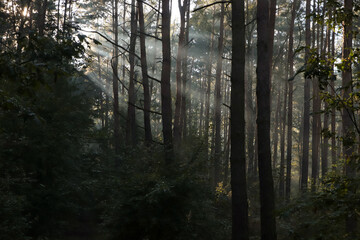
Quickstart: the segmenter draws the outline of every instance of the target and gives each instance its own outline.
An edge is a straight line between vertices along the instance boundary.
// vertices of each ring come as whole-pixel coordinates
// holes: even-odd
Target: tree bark
[[[245,86],[246,90],[245,95],[245,108],[246,112],[245,113],[247,140],[248,165],[248,179],[253,175],[255,163],[255,156],[254,158],[255,150],[254,144],[255,134],[255,130],[256,126],[255,121],[256,116],[255,112],[256,112],[253,101],[253,85],[252,87],[253,82],[252,78],[253,76],[252,72],[253,68],[253,64],[251,59],[254,57],[255,58],[253,53],[255,48],[252,45],[253,32],[255,31],[256,24],[252,24],[252,25],[245,28],[246,34],[246,38],[247,44],[246,51],[245,72],[246,80]],[[249,13],[249,0],[246,0],[246,8],[245,12]],[[250,14],[246,14],[246,22],[251,22]]]
[[[318,179],[319,173],[319,151],[321,136],[321,118],[320,114],[321,106],[320,92],[319,83],[319,78],[315,76],[312,80],[313,86],[313,93],[312,98],[313,102],[312,115],[313,119],[312,124],[312,155],[311,187],[311,191],[315,191]],[[319,50],[319,31],[318,26],[315,28],[315,21],[313,21],[313,46],[315,49],[315,42],[317,50]],[[313,14],[317,14],[316,0],[314,0]],[[317,32],[315,36],[315,30],[317,28]]]
[[[138,0],[139,16],[140,39],[141,57],[142,80],[144,95],[144,118],[145,138],[145,142],[147,146],[150,146],[152,142],[151,124],[150,113],[150,108],[151,104],[149,84],[148,76],[147,55],[146,51],[145,32],[144,16],[142,0]]]
[[[185,0],[181,4],[181,0],[178,0],[178,4],[180,15],[180,28],[178,45],[178,49],[176,63],[176,99],[175,104],[174,127],[173,131],[174,137],[174,142],[175,146],[178,145],[181,140],[182,132],[181,117],[182,101],[182,97],[184,89],[183,89],[182,74],[182,67],[184,54],[185,42],[185,22],[186,0]]]
[[[48,0],[43,0],[45,1],[40,1],[38,4],[38,9],[37,24],[37,29],[39,33],[40,36],[43,36],[45,27],[46,18],[46,14],[47,10]]]
[[[349,191],[353,194],[355,194],[356,188],[353,182],[356,175],[356,165],[355,167],[356,159],[353,155],[355,150],[354,145],[356,140],[355,135],[353,121],[351,115],[354,115],[352,108],[346,105],[342,110],[343,153],[345,160],[345,173],[347,177],[350,181]],[[350,54],[352,49],[352,36],[353,38],[352,29],[353,0],[344,0],[344,7],[346,16],[344,22],[344,36],[343,47],[342,60],[344,65],[344,69],[342,72],[342,95],[343,101],[349,102],[348,101],[353,90],[352,85],[352,63],[349,59]],[[346,221],[346,229],[350,236],[354,239],[357,225],[356,214],[353,209],[348,215]]]
[[[277,164],[278,148],[278,138],[281,127],[279,130],[279,125],[281,126],[280,119],[281,105],[281,100],[280,95],[281,97],[280,91],[277,98],[277,103],[275,117],[275,123],[273,139],[273,169],[276,169]]]
[[[258,111],[257,112],[257,120],[258,152],[259,175],[260,185],[260,202],[261,208],[260,212],[261,218],[261,240],[277,240],[276,231],[275,213],[274,190],[271,163],[270,134],[270,116],[271,112],[270,105],[270,74],[271,54],[269,45],[270,39],[269,18],[269,2],[266,0],[259,0],[257,6],[257,30],[258,34],[257,45],[257,85],[256,90]]]
[[[249,240],[248,219],[248,206],[246,180],[245,138],[245,24],[244,1],[238,0],[232,0],[232,42],[237,44],[232,44],[232,63],[231,82],[232,86],[231,91],[231,121],[230,134],[232,147],[231,148],[231,176],[232,198],[232,240]]]
[[[114,137],[115,153],[118,154],[120,153],[120,113],[119,109],[118,88],[118,56],[119,54],[118,47],[114,45],[113,56],[112,68],[113,70],[113,97],[114,101],[113,104],[114,126]],[[114,5],[113,26],[115,38],[115,44],[117,45],[118,43],[118,0],[115,0]],[[119,164],[118,162],[115,164]]]
[[[220,180],[220,169],[221,147],[221,138],[220,134],[221,130],[221,107],[222,103],[221,90],[221,84],[222,62],[223,47],[224,31],[224,22],[225,8],[224,3],[221,4],[220,27],[217,57],[216,73],[215,88],[215,104],[214,102],[215,108],[215,142],[214,165],[214,175],[215,187]]]
[[[321,169],[322,177],[324,178],[328,170],[328,147],[329,139],[327,135],[324,135],[323,138],[322,148],[321,159]],[[330,29],[331,28],[327,27],[326,34],[325,43],[322,49],[322,56],[324,60],[328,61],[329,60],[325,58],[325,55],[326,51],[331,52],[330,35]],[[329,116],[328,112],[325,112],[324,117],[324,123],[323,128],[324,130],[328,130],[329,124]],[[326,111],[328,108],[328,104],[325,100],[324,107]],[[324,1],[324,7],[323,12],[324,14],[327,9],[326,8],[326,4]],[[328,92],[328,86],[327,85],[324,92]]]
[[[161,27],[162,35],[162,49],[163,57],[162,61],[161,84],[161,103],[162,115],[163,135],[163,139],[165,150],[165,159],[167,163],[171,163],[173,159],[173,150],[172,127],[172,117],[171,94],[170,82],[171,64],[171,60],[170,37],[170,17],[169,0],[162,0],[162,29]]]
[[[209,152],[209,139],[210,119],[210,95],[211,91],[212,73],[212,60],[213,56],[214,40],[214,33],[213,35],[215,22],[215,17],[213,17],[212,22],[212,30],[210,36],[209,56],[207,66],[207,86],[206,95],[205,110],[206,108],[205,117],[205,145],[207,158],[208,160]],[[214,13],[215,15],[215,11],[214,9]]]
[[[286,166],[287,164],[286,171],[286,191],[285,195],[287,200],[291,199],[290,198],[291,188],[291,182],[292,148],[292,137],[293,117],[293,81],[288,82],[289,92],[288,109],[287,142],[287,149]],[[293,46],[294,36],[293,38],[295,19],[296,15],[296,11],[298,7],[298,1],[294,0],[291,13],[291,17],[289,33],[288,61],[289,71],[289,75],[291,78],[294,74],[293,66],[294,64],[294,59]]]
[[[283,109],[281,118],[280,131],[280,163],[279,184],[279,196],[282,200],[284,198],[285,184],[285,178],[284,180],[285,173],[285,146],[286,126],[286,117],[287,105],[288,87],[288,83],[289,82],[285,81],[284,86],[284,98]],[[286,76],[288,75],[286,72]]]
[[[310,121],[309,117],[310,111],[310,79],[305,75],[304,92],[304,112],[303,117],[304,121],[303,132],[303,148],[302,159],[301,182],[301,190],[306,192],[308,183],[308,172],[309,150],[309,137]],[[305,42],[306,46],[305,51],[305,65],[307,65],[309,59],[311,42],[310,27],[310,0],[306,0],[306,11],[305,34]]]
[[[332,107],[331,118],[331,131],[332,135],[331,140],[331,145],[332,165],[332,170],[336,170],[337,155],[336,146],[336,134],[335,136],[336,130],[336,111],[335,107],[336,106]],[[336,97],[335,86],[335,76],[333,75],[334,67],[333,65],[332,68],[332,78],[330,84],[332,90],[331,93],[332,98],[334,98]],[[335,56],[335,31],[332,31],[332,36],[331,51],[331,55],[333,59]]]
[[[183,72],[182,79],[183,89],[182,93],[181,106],[180,123],[182,132],[182,138],[184,139],[187,135],[187,126],[186,122],[187,116],[186,105],[188,88],[187,90],[187,86],[188,60],[189,38],[190,18],[190,0],[184,0],[184,5],[186,4],[186,15],[185,36],[185,43],[182,64],[182,74]]]
[[[128,103],[128,111],[127,122],[126,137],[128,145],[136,146],[137,142],[136,137],[136,125],[135,102],[136,97],[135,90],[135,50],[137,31],[137,16],[135,8],[135,0],[132,0],[131,5],[131,32],[130,39],[129,58],[130,70],[129,74]]]

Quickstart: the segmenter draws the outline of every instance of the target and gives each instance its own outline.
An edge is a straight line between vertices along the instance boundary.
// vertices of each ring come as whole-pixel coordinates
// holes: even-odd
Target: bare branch
[[[122,46],[118,44],[117,44],[113,41],[107,37],[103,34],[97,31],[91,30],[84,30],[78,27],[72,27],[75,28],[77,30],[85,32],[98,34],[100,36],[113,45],[120,48],[126,52],[134,55],[136,58],[141,59],[136,53],[132,53],[128,50]]]
[[[133,106],[138,109],[140,110],[149,112],[154,114],[161,115],[162,115],[162,113],[155,111],[149,110],[145,110],[145,109],[141,107],[136,105],[129,102],[127,103],[132,106]]]
[[[217,4],[230,3],[230,1],[218,1],[216,2],[202,6],[193,10],[193,12],[195,12],[203,9]]]

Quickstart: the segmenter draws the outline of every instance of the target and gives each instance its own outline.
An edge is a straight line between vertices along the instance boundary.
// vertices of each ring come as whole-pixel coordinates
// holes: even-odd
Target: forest
[[[0,240],[291,240],[360,240],[358,223],[360,216],[360,79],[360,2],[355,0],[74,0],[0,0]]]

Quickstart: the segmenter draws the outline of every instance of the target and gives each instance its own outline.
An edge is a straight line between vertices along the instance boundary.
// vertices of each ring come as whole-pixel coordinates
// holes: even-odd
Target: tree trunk
[[[285,145],[286,125],[286,119],[287,103],[288,89],[288,85],[287,81],[285,81],[284,86],[284,96],[283,110],[281,119],[280,130],[280,160],[279,187],[279,196],[282,200],[284,198],[285,182],[284,176],[285,174]],[[287,77],[288,73],[286,73]]]
[[[142,80],[144,95],[144,118],[145,138],[145,142],[148,147],[152,142],[151,124],[150,113],[150,109],[151,103],[149,85],[148,75],[147,56],[146,52],[145,31],[144,16],[142,0],[138,0],[139,16],[140,37],[141,57]]]
[[[231,93],[231,121],[230,134],[232,147],[231,148],[231,176],[232,198],[232,240],[249,240],[248,219],[248,206],[246,180],[245,138],[245,24],[244,1],[238,0],[232,0],[232,42],[237,44],[232,44],[232,63],[231,82],[232,86]]]
[[[280,95],[281,97],[280,91],[277,98],[277,103],[275,117],[275,123],[273,139],[273,169],[276,169],[277,165],[278,147],[279,126],[279,125],[281,126],[280,119],[281,105],[281,100]],[[280,126],[280,131],[281,129],[281,127]]]
[[[187,95],[187,83],[188,63],[188,51],[189,47],[188,46],[189,42],[190,14],[190,0],[184,0],[184,6],[186,10],[186,16],[185,37],[185,43],[182,64],[182,73],[183,73],[182,78],[183,90],[182,92],[181,107],[180,122],[182,133],[183,140],[187,135],[187,126],[186,122],[187,114],[186,107]]]
[[[204,89],[206,85],[206,83],[205,85],[206,79],[202,77],[202,72],[200,72],[200,97],[201,101],[200,110],[199,129],[199,135],[201,139],[203,135],[204,121],[204,109],[205,97],[205,93]]]
[[[113,96],[114,100],[113,104],[114,126],[114,137],[115,153],[118,154],[120,153],[120,115],[119,108],[118,87],[118,51],[118,47],[114,45],[113,58],[112,66],[113,72]],[[114,7],[113,24],[115,39],[115,43],[117,46],[118,42],[118,0],[115,0],[114,5]],[[115,164],[119,164],[118,162]]]
[[[322,177],[324,178],[328,170],[328,147],[329,139],[326,133],[323,137],[322,151],[321,156],[321,167]],[[330,29],[331,28],[327,27],[326,35],[326,39],[324,47],[322,49],[322,55],[324,60],[328,61],[328,59],[325,59],[325,55],[326,51],[331,52],[330,35]],[[325,112],[324,117],[324,124],[323,128],[324,130],[328,130],[329,124],[329,116],[328,112]],[[328,108],[328,104],[325,100],[324,107],[326,111]],[[323,11],[325,14],[326,7],[324,2],[324,7]],[[324,92],[328,92],[328,86],[327,85]]]
[[[205,110],[206,108],[205,117],[205,144],[207,159],[209,155],[209,153],[208,155],[209,149],[209,139],[210,119],[210,95],[211,91],[212,73],[212,60],[213,56],[214,38],[214,32],[215,18],[213,15],[212,24],[212,29],[210,37],[209,56],[207,66],[207,86],[206,95]],[[214,9],[214,13],[215,15],[215,11]]]
[[[221,4],[220,27],[220,34],[218,43],[217,64],[216,69],[215,92],[215,104],[214,102],[215,108],[215,142],[214,165],[214,173],[215,187],[220,180],[220,169],[221,147],[221,138],[220,134],[221,130],[221,107],[222,103],[221,90],[221,84],[222,62],[223,46],[224,26],[224,22],[225,8],[224,3]]]
[[[308,172],[309,150],[309,137],[310,121],[309,117],[310,111],[310,79],[305,75],[304,94],[304,112],[303,117],[304,121],[303,132],[303,148],[302,159],[301,182],[301,190],[306,192],[308,183]],[[305,36],[305,42],[306,46],[305,53],[305,64],[307,65],[309,59],[311,42],[310,27],[310,0],[306,0],[306,11]]]
[[[45,27],[46,15],[47,10],[48,0],[43,0],[45,1],[40,1],[38,4],[38,11],[37,24],[37,28],[40,36],[43,36]]]
[[[170,36],[170,17],[169,0],[162,0],[162,48],[163,56],[161,78],[161,102],[162,116],[163,134],[163,138],[165,150],[165,159],[167,163],[171,162],[173,158],[172,120],[171,92],[170,84],[171,62]]]
[[[135,50],[137,31],[137,16],[135,8],[135,0],[132,0],[131,5],[131,32],[130,41],[129,58],[130,70],[129,74],[128,103],[128,111],[127,122],[126,137],[128,145],[136,146],[136,124],[135,105],[135,101],[136,97],[135,92]]]
[[[312,117],[313,115],[312,128],[312,165],[311,186],[311,191],[315,191],[318,178],[319,174],[319,152],[320,140],[321,132],[320,111],[320,106],[321,102],[319,92],[320,91],[319,86],[319,81],[317,77],[316,77],[314,78],[313,79],[313,110]]]
[[[260,185],[260,202],[261,208],[260,212],[261,218],[261,240],[277,240],[276,231],[275,213],[274,190],[271,163],[270,134],[270,116],[271,112],[270,105],[270,73],[271,55],[269,43],[270,42],[269,15],[269,2],[266,0],[259,0],[257,6],[257,30],[258,34],[257,45],[257,85],[256,89],[257,101],[257,120],[258,152],[259,175]]]
[[[286,166],[287,164],[286,171],[286,192],[285,196],[288,201],[290,199],[291,185],[291,179],[292,145],[292,141],[293,113],[293,80],[288,83],[289,88],[288,113],[288,122],[287,129],[288,127],[287,138],[287,149]],[[291,19],[289,33],[289,42],[288,57],[289,75],[291,78],[294,74],[293,65],[294,65],[293,42],[294,39],[293,36],[295,19],[296,15],[296,11],[298,8],[298,1],[294,0],[291,13]]]
[[[354,116],[352,108],[346,105],[342,110],[342,119],[343,147],[343,153],[345,160],[345,175],[349,178],[350,182],[349,191],[353,194],[355,194],[356,188],[355,183],[353,182],[356,175],[356,165],[355,167],[356,160],[353,156],[355,150],[354,145],[356,140],[355,136],[352,116]],[[350,95],[353,91],[352,86],[352,71],[351,60],[349,60],[352,47],[352,38],[353,36],[352,31],[353,31],[352,27],[353,1],[351,0],[345,0],[344,3],[345,12],[347,15],[344,22],[344,32],[343,51],[342,60],[344,64],[344,69],[342,72],[342,97],[345,102],[348,102],[351,97]],[[353,209],[348,215],[346,221],[346,229],[350,236],[354,239],[355,235],[357,222],[356,218],[356,214]]]
[[[332,164],[332,169],[335,170],[336,170],[337,155],[336,146],[336,111],[335,106],[332,107],[331,118],[331,131],[332,135],[331,140],[331,146]],[[335,77],[333,71],[334,73],[334,64],[332,67],[332,78],[330,84],[331,90],[332,88],[331,94],[332,98],[335,98],[336,97],[335,86]],[[335,31],[332,31],[331,51],[331,55],[333,59],[335,56]]]
[[[253,174],[255,166],[255,156],[254,158],[255,151],[254,143],[255,135],[255,127],[256,129],[255,118],[256,118],[255,109],[253,101],[253,85],[252,87],[253,82],[252,78],[253,64],[251,60],[254,55],[253,53],[255,48],[252,45],[253,32],[255,31],[256,24],[253,24],[245,29],[245,30],[250,29],[246,33],[247,43],[246,54],[246,58],[247,58],[245,62],[246,66],[245,71],[246,80],[245,86],[246,90],[245,95],[245,107],[246,112],[245,112],[247,140],[248,164],[248,177],[250,178]],[[249,8],[249,2],[250,1],[246,0],[246,12],[250,13]],[[246,22],[251,22],[250,14],[246,14]]]
[[[178,49],[176,63],[176,99],[175,104],[174,127],[174,131],[173,129],[175,147],[181,141],[182,131],[181,120],[182,96],[184,89],[182,89],[183,85],[182,78],[182,67],[184,54],[185,42],[185,18],[186,0],[183,1],[183,5],[180,0],[178,0],[178,4],[180,15],[180,29],[179,36]]]

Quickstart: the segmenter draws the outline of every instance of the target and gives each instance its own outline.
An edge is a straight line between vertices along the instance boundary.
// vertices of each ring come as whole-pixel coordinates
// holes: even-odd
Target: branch
[[[157,81],[155,82],[161,83],[161,80],[159,80],[149,75],[146,76],[152,80]]]
[[[160,15],[161,13],[161,12],[150,4],[142,0],[137,0],[140,2],[148,6],[154,10],[155,11],[159,13]]]
[[[340,98],[340,100],[343,105],[343,107],[344,107],[352,122],[355,127],[358,134],[360,134],[360,130],[358,124],[357,126],[356,118],[354,112],[355,111],[353,111],[347,107],[345,103],[343,102],[345,102],[339,95],[331,84],[329,84],[330,87],[333,91],[335,95],[339,100]]]
[[[152,34],[146,34],[148,33],[138,31],[139,34],[142,34],[149,37],[153,38],[157,40],[162,41],[162,39],[156,36],[150,35]]]
[[[225,103],[223,103],[224,106],[230,109],[231,109],[231,106],[230,106]]]
[[[253,19],[249,22],[245,24],[245,27],[251,24],[256,21],[256,18]]]
[[[113,70],[113,76],[115,76],[117,79],[126,90],[128,91],[128,89],[125,85],[120,79],[117,74],[114,74],[115,71],[116,73],[115,69],[116,70],[112,63],[113,58],[112,60],[111,58],[111,66]]]
[[[146,110],[143,108],[132,103],[128,102],[129,105],[133,106],[138,109],[144,111],[159,115],[162,115],[162,113],[155,111],[150,110]]]
[[[230,1],[218,1],[216,2],[202,6],[193,10],[193,12],[195,12],[211,6],[218,4],[230,3]]]
[[[107,37],[103,34],[97,31],[91,30],[84,30],[78,27],[71,27],[74,28],[77,30],[85,32],[98,34],[100,36],[110,43],[120,48],[126,52],[132,54],[139,59],[141,59],[140,56],[139,56],[135,53],[133,53],[128,50],[122,46],[118,44],[117,44],[113,41]]]

